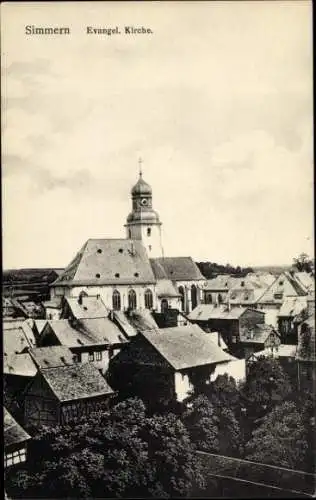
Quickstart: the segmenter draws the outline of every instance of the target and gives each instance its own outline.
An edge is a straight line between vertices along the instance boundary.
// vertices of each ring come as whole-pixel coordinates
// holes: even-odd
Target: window
[[[117,310],[117,311],[121,309],[121,298],[120,293],[116,290],[114,290],[112,297],[112,302],[113,310]]]
[[[219,292],[218,297],[218,302],[219,304],[223,303],[223,298],[221,294]]]
[[[94,361],[94,353],[89,353],[89,361],[92,362]]]
[[[147,236],[150,237],[151,235],[151,228],[148,227],[147,230]]]
[[[120,277],[120,274],[119,273],[115,273],[115,277],[118,278]]]
[[[96,352],[96,361],[101,361],[102,359],[102,352]]]
[[[78,363],[81,362],[81,355],[82,354],[78,353],[73,355],[73,359],[74,363]]]
[[[8,467],[26,461],[26,449],[25,448],[6,454],[5,459],[5,467]]]
[[[166,313],[168,311],[169,305],[167,300],[166,299],[162,299],[161,304],[161,313]]]
[[[178,289],[179,293],[181,296],[181,310],[184,311],[185,307],[185,303],[184,290],[183,286],[180,286]]]
[[[191,290],[191,303],[192,311],[197,305],[197,287],[194,285],[192,285]]]
[[[282,299],[283,297],[283,293],[275,293],[274,296],[275,299]]]
[[[96,276],[96,278],[100,278],[100,274],[98,273],[94,276]]]
[[[237,343],[237,336],[233,335],[231,339],[232,343]]]
[[[153,295],[150,289],[147,289],[145,292],[144,297],[145,295],[145,308],[148,309],[152,309],[153,307]]]
[[[128,308],[132,310],[136,309],[137,305],[137,300],[136,293],[132,288],[128,293]]]

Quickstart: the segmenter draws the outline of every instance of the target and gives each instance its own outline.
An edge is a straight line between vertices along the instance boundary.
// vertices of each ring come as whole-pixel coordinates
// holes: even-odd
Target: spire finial
[[[139,164],[139,177],[142,178],[142,165],[143,161],[142,158],[139,158],[138,162]]]

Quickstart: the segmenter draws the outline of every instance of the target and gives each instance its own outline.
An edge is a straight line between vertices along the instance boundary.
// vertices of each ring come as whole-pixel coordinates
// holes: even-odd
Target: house
[[[65,297],[63,304],[63,309],[61,315],[61,319],[67,319],[72,320],[104,318],[109,317],[110,309],[105,306],[100,296],[88,296],[86,293],[82,292],[79,297]]]
[[[188,315],[188,319],[193,323],[197,324],[206,332],[217,331],[222,335],[224,341],[227,345],[230,352],[238,356],[242,356],[242,351],[240,343],[241,336],[244,331],[259,324],[264,324],[264,312],[253,309],[242,307],[231,307],[225,304],[201,304]]]
[[[53,426],[66,424],[70,421],[96,411],[99,406],[108,406],[110,397],[113,395],[113,391],[94,365],[89,363],[81,364],[76,363],[67,365],[39,369],[36,375],[25,391],[24,397],[25,403],[24,424],[26,428],[37,428],[41,425]]]
[[[187,314],[203,301],[203,291],[206,281],[205,277],[201,273],[197,265],[191,257],[161,257],[150,260],[155,277],[159,283],[160,280],[170,280],[180,296],[180,302],[173,303],[170,297],[162,297],[160,303],[160,311],[163,312],[172,306],[176,308],[180,306],[180,310]],[[160,288],[164,288],[162,284]]]
[[[72,352],[65,346],[60,345],[58,346],[53,346],[31,349],[30,348],[29,354],[33,361],[35,366],[40,370],[47,368],[55,368],[61,366],[67,366],[72,365],[76,362],[76,358]]]
[[[4,357],[9,357],[13,354],[18,354],[26,351],[30,348],[35,347],[36,343],[35,337],[31,328],[27,321],[13,321],[11,322],[4,322],[3,327],[3,351]]]
[[[45,311],[45,317],[46,319],[55,320],[60,319],[62,313],[62,309],[63,303],[62,297],[54,296],[47,300],[41,303]]]
[[[266,322],[276,327],[277,326],[278,316],[279,312],[284,301],[287,297],[304,297],[308,294],[305,288],[295,277],[294,273],[284,272],[277,277],[276,279],[259,299],[257,306],[259,310],[263,310],[266,314]]]
[[[28,351],[23,353],[13,354],[4,357],[3,364],[3,389],[4,403],[13,416],[21,422],[23,418],[23,404],[24,406],[23,392],[27,386],[37,373],[37,368]]]
[[[274,275],[267,273],[249,273],[244,277],[240,277],[224,274],[208,280],[204,289],[204,302],[207,304],[218,304],[230,302],[233,305],[251,306],[254,307],[259,299],[263,294],[266,289],[270,286],[275,279]]]
[[[206,333],[195,324],[190,327],[177,327],[143,332],[132,338],[129,344],[114,358],[110,362],[108,375],[113,387],[129,395],[135,394],[154,404],[158,401],[183,401],[194,387],[200,384],[210,383],[219,374],[227,373],[239,380],[245,377],[245,360],[238,360],[224,351],[210,335]]]
[[[308,299],[307,304],[307,317],[298,327],[298,346],[296,355],[296,359],[298,363],[298,385],[300,389],[307,389],[314,392],[315,388],[316,374],[315,333],[315,296],[311,295]]]
[[[278,315],[278,329],[280,333],[281,337],[282,344],[298,344],[298,325],[304,317],[304,313],[307,313],[307,296],[296,296],[294,297],[286,297],[280,308]]]
[[[28,442],[31,438],[27,432],[19,425],[6,408],[3,408],[4,422],[4,432],[3,436],[4,440],[4,469],[26,462],[27,458],[27,446]]]
[[[272,325],[260,324],[256,324],[250,328],[244,329],[240,336],[240,342],[244,351],[244,356],[247,360],[252,354],[265,349],[266,348],[275,348],[279,346],[281,342],[280,337],[278,333]]]
[[[108,318],[95,318],[93,319],[69,320],[65,319],[57,320],[48,320],[44,328],[39,343],[39,347],[45,347],[49,346],[60,345],[68,347],[76,357],[77,361],[82,363],[91,362],[104,373],[106,371],[109,358],[117,353],[121,349],[122,345],[128,341],[117,325]]]

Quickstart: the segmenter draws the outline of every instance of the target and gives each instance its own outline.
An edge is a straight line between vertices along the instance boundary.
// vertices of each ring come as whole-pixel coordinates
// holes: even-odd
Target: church
[[[202,300],[206,280],[191,257],[165,257],[162,240],[162,225],[158,213],[153,209],[151,185],[146,183],[140,170],[138,180],[131,191],[132,210],[126,220],[126,239],[89,239],[82,247],[70,263],[51,286],[51,299],[58,299],[63,297],[100,296],[106,307],[113,311],[128,311],[148,309],[162,314],[171,309],[180,311],[185,314],[190,313]]]

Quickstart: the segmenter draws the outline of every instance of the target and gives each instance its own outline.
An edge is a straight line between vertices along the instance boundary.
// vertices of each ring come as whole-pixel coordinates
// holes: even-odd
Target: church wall
[[[137,309],[145,309],[145,300],[144,295],[146,290],[149,289],[153,292],[153,305],[155,309],[157,306],[157,300],[154,285],[120,285],[114,286],[83,286],[73,287],[71,290],[71,297],[79,297],[80,292],[85,291],[88,295],[92,295],[94,296],[99,295],[107,308],[112,309],[112,299],[113,291],[116,290],[120,292],[121,298],[121,310],[128,309],[128,293],[131,288],[136,292],[137,302]]]
[[[180,286],[184,287],[185,294],[185,307],[183,312],[188,313],[192,311],[191,288],[194,284],[197,288],[197,304],[203,303],[204,299],[204,284],[206,281],[199,280],[193,281],[189,280],[191,281],[175,281],[175,285],[178,291]],[[181,306],[181,302],[180,301],[180,306]],[[180,308],[181,311],[181,307]]]

